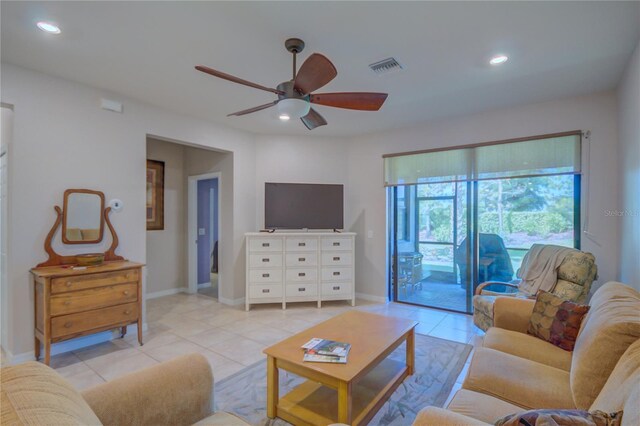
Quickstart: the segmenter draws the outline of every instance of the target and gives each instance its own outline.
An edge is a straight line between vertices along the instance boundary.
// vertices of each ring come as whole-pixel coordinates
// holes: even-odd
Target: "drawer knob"
[[[298,273],[298,276],[301,277],[305,277],[306,275],[306,273],[302,272]]]
[[[66,300],[65,302],[64,300],[64,305],[68,305],[67,306],[71,304],[71,301],[70,300]]]
[[[299,288],[298,289],[299,292],[303,292],[307,290],[303,287]]]
[[[340,246],[340,242],[333,242],[333,246]]]
[[[340,272],[338,271],[334,271],[333,274],[333,276],[339,276],[340,274]]]
[[[271,260],[268,258],[262,258],[262,262],[268,262]]]
[[[71,281],[68,281],[64,284],[68,287],[71,287],[72,283]]]
[[[129,309],[128,309],[124,311],[125,315],[127,315],[131,314],[132,311]]]
[[[305,245],[307,244],[303,242],[299,242],[298,245],[298,246],[303,247],[307,246]]]
[[[263,274],[262,275],[263,278],[267,278],[271,275],[269,273],[265,273]]]
[[[340,290],[340,286],[333,286],[333,288],[332,286],[333,290]]]
[[[333,257],[333,261],[340,261],[340,257]]]
[[[270,245],[270,243],[262,243],[262,247],[269,247]]]
[[[302,257],[297,259],[299,260],[297,261],[301,262],[305,262],[306,260],[306,258]]]
[[[270,291],[270,289],[262,289],[262,293],[269,293]]]
[[[130,294],[131,293],[127,290],[126,290],[122,292],[124,293],[123,294],[126,296]]]
[[[70,322],[66,322],[64,325],[65,328],[70,328],[73,324],[73,323],[69,321]]]

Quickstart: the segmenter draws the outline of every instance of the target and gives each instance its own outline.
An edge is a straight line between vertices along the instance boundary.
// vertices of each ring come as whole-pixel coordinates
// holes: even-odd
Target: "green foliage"
[[[505,231],[508,233],[517,233],[524,232],[530,235],[547,235],[553,233],[558,233],[567,231],[572,228],[572,222],[559,213],[555,212],[535,211],[529,211],[527,212],[508,212],[505,222]],[[480,230],[485,233],[499,233],[498,217],[498,213],[494,212],[484,212],[479,215]]]

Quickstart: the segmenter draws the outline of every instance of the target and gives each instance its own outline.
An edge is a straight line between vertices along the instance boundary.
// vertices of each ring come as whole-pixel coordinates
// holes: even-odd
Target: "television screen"
[[[269,229],[343,229],[343,184],[307,184],[285,183],[265,183],[265,227]]]

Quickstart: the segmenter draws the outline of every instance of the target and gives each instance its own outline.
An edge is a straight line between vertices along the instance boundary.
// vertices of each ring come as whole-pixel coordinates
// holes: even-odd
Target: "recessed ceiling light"
[[[290,120],[290,116],[286,114],[280,114],[279,117],[279,119],[283,121],[287,121]]]
[[[40,21],[35,25],[41,30],[48,33],[53,34],[59,34],[61,33],[61,29],[56,25],[52,23],[44,21]]]
[[[508,56],[504,55],[500,54],[502,55],[497,55],[492,57],[489,62],[491,66],[492,65],[499,65],[504,63],[508,60]]]

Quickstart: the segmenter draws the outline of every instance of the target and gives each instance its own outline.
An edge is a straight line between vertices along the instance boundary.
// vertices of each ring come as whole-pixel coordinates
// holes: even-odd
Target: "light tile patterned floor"
[[[124,338],[52,357],[51,365],[80,390],[188,353],[197,352],[202,354],[210,361],[214,374],[214,380],[218,381],[254,363],[264,357],[262,350],[267,346],[342,312],[352,309],[359,309],[384,315],[413,319],[419,322],[416,332],[479,346],[483,332],[475,327],[470,316],[466,315],[395,303],[384,304],[358,301],[355,308],[344,302],[328,302],[320,310],[313,304],[290,304],[284,312],[278,305],[259,305],[246,312],[239,307],[226,306],[209,297],[201,295],[177,294],[147,301],[148,330],[144,336],[144,345],[139,347],[135,335],[129,334]],[[460,387],[468,366],[468,359],[467,364],[457,381],[454,392]]]

